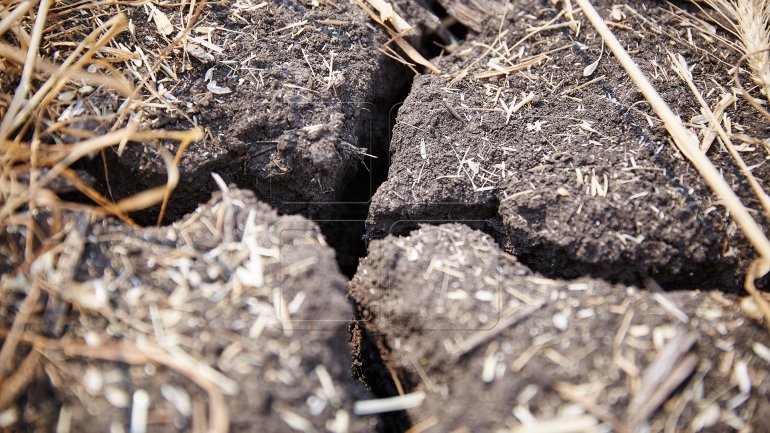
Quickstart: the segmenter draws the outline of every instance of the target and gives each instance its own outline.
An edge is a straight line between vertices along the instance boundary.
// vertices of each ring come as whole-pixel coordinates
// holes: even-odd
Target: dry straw
[[[700,150],[697,138],[684,127],[681,121],[672,111],[604,22],[589,0],[575,0],[603,40],[664,124],[679,150],[689,159],[709,186],[730,212],[731,216],[758,253],[760,257],[752,263],[748,270],[745,287],[765,313],[765,323],[770,333],[770,305],[754,287],[753,282],[756,278],[762,277],[770,271],[770,242],[761,228],[751,216],[747,208],[714,166],[705,153]],[[679,75],[686,79],[688,75],[687,67],[679,62]],[[752,35],[753,38],[766,37],[754,28]],[[765,194],[761,189],[754,188],[758,195]],[[755,62],[766,61],[761,57],[757,57]],[[767,21],[764,17],[761,22],[766,27]],[[763,80],[761,73],[754,78]],[[767,68],[767,62],[762,67]],[[750,34],[744,30],[745,35]]]
[[[700,105],[703,112],[707,114],[709,118],[709,129],[706,134],[712,131],[716,133],[734,160],[734,161],[748,182],[758,199],[766,214],[770,216],[770,197],[766,194],[757,180],[753,175],[750,168],[746,164],[727,133],[722,126],[718,117],[710,108],[694,82],[689,67],[684,58],[680,55],[675,56],[669,53],[675,72],[683,79]],[[701,146],[701,150],[705,153],[708,148],[707,146]],[[726,100],[729,101],[735,101],[734,96]]]
[[[0,42],[0,57],[7,63],[6,72],[10,77],[16,74],[18,80],[14,94],[6,98],[11,101],[0,110],[0,228],[18,219],[17,212],[30,213],[36,208],[77,208],[100,214],[115,215],[127,222],[133,223],[127,213],[162,203],[161,219],[172,191],[179,181],[178,165],[181,154],[190,143],[201,138],[203,132],[197,128],[187,131],[138,130],[130,125],[101,136],[95,136],[92,130],[74,127],[79,119],[65,118],[67,105],[62,103],[64,93],[89,87],[105,94],[112,93],[118,97],[136,97],[139,88],[132,86],[124,76],[102,60],[107,53],[129,60],[132,54],[115,49],[118,36],[128,28],[128,20],[124,14],[117,13],[105,21],[96,21],[96,25],[76,42],[70,51],[59,51],[53,58],[63,59],[57,62],[41,57],[42,48],[56,43],[55,26],[48,26],[53,4],[51,0],[36,2],[28,0],[23,2],[3,1],[4,12],[0,21],[0,36],[10,33],[4,42]],[[167,184],[137,194],[114,203],[89,186],[70,167],[85,156],[130,141],[143,142],[156,148],[167,166]],[[61,178],[94,201],[95,206],[61,202],[50,185]],[[178,141],[180,145],[176,158],[159,144],[163,141]],[[112,120],[109,115],[90,117],[103,124]],[[98,3],[73,5],[73,11],[87,6],[98,8]],[[68,12],[59,5],[55,13],[61,15]],[[30,35],[25,32],[25,23],[31,23]],[[26,258],[34,258],[34,252],[27,249]],[[89,67],[106,72],[88,72]],[[31,219],[28,225],[31,229],[34,223]],[[28,238],[27,246],[34,243]],[[123,104],[130,111],[130,104]]]
[[[623,47],[588,0],[575,0],[611,51],[656,113],[661,119],[680,151],[690,160],[706,182],[729,210],[732,217],[766,263],[770,263],[770,243],[761,228],[750,215],[746,207],[705,154],[700,151],[699,144],[696,138],[682,125],[681,120],[675,115],[638,66]],[[763,275],[770,269],[764,266]]]
[[[128,18],[119,11],[131,7],[141,7],[144,3],[116,2],[55,2],[51,0],[0,0],[0,66],[5,80],[14,80],[15,91],[0,98],[0,232],[15,226],[25,226],[25,244],[20,256],[8,260],[24,262],[15,275],[28,286],[18,289],[25,299],[10,329],[0,329],[0,411],[12,405],[25,391],[44,360],[41,346],[25,357],[20,355],[19,345],[30,345],[27,323],[39,320],[41,287],[52,284],[44,276],[28,277],[30,266],[48,253],[59,254],[58,263],[40,265],[62,268],[62,211],[75,209],[94,216],[113,215],[133,225],[129,213],[162,203],[161,219],[171,193],[181,178],[177,165],[186,147],[203,136],[201,129],[171,131],[143,128],[127,118],[141,113],[144,94],[158,95],[145,79],[133,86],[113,64],[126,64],[137,57],[123,45],[128,38],[121,38],[128,26]],[[138,142],[154,148],[166,165],[167,183],[116,201],[107,198],[82,179],[72,167],[79,161],[128,142]],[[163,365],[182,374],[207,392],[209,399],[208,430],[223,433],[229,431],[229,417],[224,395],[216,385],[201,375],[198,363],[182,362],[155,346],[138,347],[129,340],[118,346],[95,347],[71,341],[49,340],[46,349],[63,351],[64,356],[130,363]],[[153,77],[163,61],[189,32],[206,3],[200,0],[191,4],[187,22],[166,48],[154,57],[155,63],[147,66]],[[65,183],[93,201],[89,205],[64,201],[57,195],[57,186]],[[103,100],[123,102],[117,112],[111,113],[101,105]],[[52,216],[50,226],[39,228],[35,214]],[[176,155],[167,150],[163,144],[178,143]],[[3,279],[0,291],[7,294],[13,289]],[[69,281],[56,281],[57,287],[67,288]],[[7,82],[2,91],[12,89]],[[79,110],[78,105],[94,108]],[[67,28],[57,23],[67,21]]]
[[[440,73],[439,68],[417,51],[404,37],[412,33],[412,27],[396,12],[391,4],[385,0],[353,0],[357,5],[369,15],[372,19],[383,27],[391,37],[391,39],[406,55],[409,59],[422,66],[428,71],[432,73]],[[395,57],[399,61],[407,65],[411,65],[396,52],[389,48],[386,43],[385,48],[389,50],[385,54]]]
[[[766,98],[770,97],[770,51],[770,32],[767,27],[770,19],[770,2],[763,0],[704,0],[703,2],[717,12],[722,19],[717,21],[728,31],[734,34],[739,40],[739,47],[746,59],[752,79],[761,89]]]

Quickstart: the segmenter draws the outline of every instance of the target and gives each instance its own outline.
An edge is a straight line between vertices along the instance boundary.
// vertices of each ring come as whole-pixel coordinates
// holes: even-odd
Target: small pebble
[[[568,327],[569,326],[568,322],[568,318],[563,313],[559,312],[557,312],[557,313],[553,315],[552,320],[554,326],[561,331],[565,331]]]

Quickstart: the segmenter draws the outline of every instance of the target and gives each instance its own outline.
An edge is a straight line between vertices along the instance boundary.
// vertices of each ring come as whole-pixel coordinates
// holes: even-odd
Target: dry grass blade
[[[9,105],[4,118],[0,126],[0,138],[4,139],[8,137],[12,123],[12,119],[27,101],[27,96],[30,90],[30,82],[38,57],[38,52],[42,38],[48,12],[53,0],[43,0],[39,6],[25,61],[19,84],[15,93]]]
[[[587,397],[580,394],[574,385],[564,382],[559,382],[554,386],[557,391],[564,398],[583,407],[594,416],[610,425],[615,432],[620,433],[631,433],[631,431],[622,421],[615,417],[606,410]]]
[[[70,71],[68,79],[80,81],[95,86],[105,86],[117,91],[124,96],[130,94],[133,89],[129,82],[123,76],[109,76],[98,74],[93,74],[81,71]],[[0,57],[20,65],[24,65],[24,53],[20,49],[0,43]],[[53,74],[62,67],[44,59],[39,59],[34,66],[36,71],[45,74]]]
[[[432,73],[437,74],[441,72],[439,68],[423,56],[404,39],[394,31],[387,27],[385,27],[391,37],[407,56],[415,62],[423,66]]]
[[[4,380],[0,381],[0,410],[4,409],[11,405],[21,394],[33,380],[35,372],[40,360],[40,353],[33,349],[24,359],[12,375]]]
[[[764,191],[736,149],[728,135],[721,125],[720,121],[714,112],[710,108],[693,81],[688,65],[681,55],[675,56],[669,52],[669,56],[674,66],[674,70],[685,82],[701,106],[702,110],[709,116],[709,124],[720,138],[735,162],[755,193],[765,211],[766,215],[770,215],[770,198]]]
[[[718,21],[724,24],[727,30],[737,36],[740,42],[740,48],[746,57],[753,81],[762,88],[762,92],[766,98],[770,97],[770,54],[767,50],[770,46],[770,32],[768,25],[770,18],[770,3],[766,0],[704,0],[703,2],[716,11],[723,19]]]
[[[564,11],[560,11],[556,16],[547,22],[543,25],[536,28],[532,28],[528,29],[529,32],[510,47],[509,50],[512,51],[526,41],[540,33],[551,29],[564,27],[567,26],[567,23],[563,23],[554,25],[554,23],[562,17],[565,13]],[[570,26],[573,23],[569,23]]]
[[[656,113],[662,120],[667,130],[682,153],[690,160],[708,185],[730,211],[731,216],[763,260],[763,265],[758,274],[763,275],[770,271],[770,242],[761,228],[751,216],[743,203],[707,157],[700,151],[698,142],[684,127],[678,117],[674,114],[627,52],[604,22],[589,0],[575,0],[611,51]]]
[[[506,75],[522,70],[526,69],[544,60],[548,59],[548,56],[544,54],[539,54],[523,61],[515,65],[504,68],[500,70],[495,70],[477,74],[474,78],[478,79],[482,79],[502,75]]]
[[[136,226],[136,224],[130,216],[121,207],[110,201],[97,191],[82,181],[78,175],[73,171],[69,169],[65,169],[62,173],[62,176],[68,180],[73,186],[99,206],[109,214],[113,215],[129,225]]]
[[[14,10],[3,18],[0,22],[0,35],[3,35],[6,31],[17,23],[20,18],[26,14],[29,9],[33,7],[35,3],[31,1],[25,1],[22,3],[18,4]]]
[[[755,260],[749,267],[744,285],[745,290],[750,294],[757,304],[763,316],[765,326],[770,334],[770,304],[755,287],[754,281],[762,276],[759,274],[759,270],[762,265],[760,262]]]
[[[72,73],[81,69],[96,53],[100,49],[127,27],[127,20],[125,15],[119,14],[111,19],[88,35],[53,74],[29,100],[25,100],[27,89],[19,86],[14,96],[24,103],[23,107],[15,107],[11,103],[0,127],[0,138],[6,139],[14,129],[20,127],[22,123],[30,114],[34,110],[45,105],[55,97],[68,81]],[[89,48],[80,56],[81,51],[87,47]],[[34,69],[34,61],[29,67]],[[25,61],[25,71],[27,66]],[[99,35],[104,32],[100,38]]]
[[[416,391],[409,394],[401,395],[393,397],[383,398],[378,399],[357,401],[354,406],[353,413],[360,416],[398,411],[418,407],[421,405],[426,398],[426,394],[421,391]]]
[[[405,60],[399,53],[395,51],[391,48],[386,45],[378,50],[390,58],[404,65],[410,69],[416,76],[419,72],[415,69],[415,65]]]
[[[545,305],[545,301],[536,301],[535,305],[530,305],[520,308],[503,318],[499,320],[497,324],[491,329],[477,332],[470,335],[451,353],[454,358],[459,358],[474,350],[482,344],[488,341],[515,324],[525,319],[533,313]]]
[[[645,371],[642,376],[642,383],[640,391],[630,405],[632,409],[638,409],[638,407],[644,404],[648,396],[656,390],[660,384],[670,373],[673,369],[673,364],[680,358],[690,350],[697,340],[697,335],[680,331],[676,336],[671,339],[661,351],[649,367]]]
[[[378,9],[379,15],[362,0],[352,0],[376,22],[382,26],[386,30],[393,40],[412,61],[421,65],[432,73],[440,73],[440,70],[431,62],[423,56],[415,49],[401,35],[413,28],[394,12],[392,6],[387,1],[379,0],[367,1]]]
[[[710,118],[708,127],[701,142],[701,150],[707,154],[718,133],[717,129],[721,127],[720,119],[722,119],[727,108],[737,100],[733,94],[724,94],[720,100],[718,101],[713,110],[706,110],[710,112],[709,116]]]
[[[8,373],[12,370],[14,356],[24,330],[27,323],[36,308],[40,295],[40,287],[36,284],[32,284],[27,295],[22,303],[19,312],[14,319],[10,332],[4,340],[2,348],[0,351],[0,384],[4,383],[4,379]]]
[[[399,14],[395,12],[391,4],[385,0],[365,0],[379,12],[379,16],[382,21],[390,23],[397,32],[401,35],[411,33],[414,28],[405,21]]]
[[[677,387],[691,374],[697,363],[697,356],[693,354],[687,355],[697,339],[696,334],[681,332],[670,340],[644,372],[642,376],[640,389],[629,404],[628,413],[631,426],[636,426],[646,421],[649,417],[665,400],[673,390]]]
[[[202,130],[196,129],[189,131],[134,131],[130,128],[125,128],[120,130],[81,142],[71,150],[67,156],[57,163],[41,178],[26,190],[11,197],[0,208],[0,222],[6,218],[30,201],[35,199],[40,191],[49,183],[59,176],[74,163],[90,153],[116,145],[124,140],[139,141],[163,139],[169,139],[181,141],[183,145],[179,148],[183,150],[190,142],[202,138]],[[166,164],[168,178],[167,185],[140,192],[117,203],[117,207],[123,212],[130,212],[145,208],[162,202],[175,187],[179,179],[179,173],[173,157],[163,146],[157,146],[158,151]]]

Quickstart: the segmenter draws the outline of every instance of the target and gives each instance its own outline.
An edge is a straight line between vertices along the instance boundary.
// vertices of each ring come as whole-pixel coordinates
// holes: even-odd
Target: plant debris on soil
[[[345,299],[345,280],[336,269],[333,252],[325,243],[315,224],[300,217],[280,217],[266,205],[256,202],[251,192],[231,190],[216,194],[209,203],[169,227],[139,231],[119,223],[94,221],[83,213],[66,214],[62,222],[68,233],[60,247],[40,256],[31,266],[30,280],[20,277],[6,282],[0,314],[5,350],[13,338],[23,366],[7,380],[12,384],[22,381],[29,389],[20,408],[6,409],[5,417],[18,416],[20,422],[41,431],[255,431],[281,431],[291,428],[309,431],[371,431],[370,418],[353,417],[353,401],[367,399],[367,391],[351,377],[347,332],[351,311]],[[22,330],[11,325],[17,300],[25,291],[47,301]],[[23,391],[18,385],[3,387],[3,402],[14,399],[10,393]]]
[[[163,107],[146,111],[143,118],[153,126],[182,127],[190,121],[207,127],[206,137],[189,148],[180,162],[181,182],[175,193],[169,216],[173,219],[192,209],[216,188],[208,173],[217,172],[226,181],[254,190],[262,200],[274,206],[282,213],[298,213],[321,219],[333,217],[336,205],[346,200],[344,193],[358,171],[364,172],[361,182],[371,182],[366,174],[372,170],[372,158],[383,157],[382,150],[387,147],[389,108],[409,84],[411,72],[383,52],[388,35],[367,24],[367,17],[357,5],[346,2],[335,2],[318,7],[298,1],[281,4],[214,3],[199,20],[196,27],[203,34],[195,37],[210,43],[197,47],[208,55],[203,59],[181,53],[167,60],[179,72],[174,87],[164,98],[174,110]],[[136,143],[127,145],[124,156],[110,158],[109,179],[131,179],[113,186],[113,193],[119,196],[136,187],[152,184],[164,176],[162,161],[146,145]],[[137,28],[137,37],[155,37],[153,27]],[[136,8],[133,18],[136,22],[146,21],[145,14]],[[376,185],[364,185],[366,202]],[[176,113],[180,110],[185,113],[184,119]],[[414,39],[419,40],[416,29]]]
[[[600,433],[770,432],[770,301],[762,277],[770,268],[768,170],[770,3],[765,0],[650,1],[564,0],[331,0],[78,2],[6,0],[0,8],[0,428],[10,432],[410,432]],[[639,83],[641,73],[662,97],[665,111]],[[641,70],[634,72],[624,60],[623,50]]]
[[[770,339],[761,326],[746,318],[735,295],[691,290],[670,292],[610,284],[590,278],[562,281],[542,277],[502,251],[490,236],[459,224],[425,225],[403,237],[391,236],[373,242],[350,287],[367,329],[377,335],[377,346],[389,370],[397,372],[404,393],[420,391],[426,394],[421,406],[408,410],[414,422],[437,431],[598,431],[600,423],[617,432],[634,432],[643,426],[650,431],[764,431],[768,417],[766,398],[770,391],[769,360],[764,354]]]
[[[538,3],[518,2],[505,21],[490,14],[478,39],[468,40],[436,63],[448,73],[442,76],[424,75],[416,78],[410,94],[399,111],[391,145],[390,176],[373,198],[368,223],[370,236],[377,237],[410,227],[404,220],[493,220],[490,230],[505,248],[539,271],[553,276],[574,277],[588,274],[632,283],[650,275],[667,284],[726,288],[740,284],[734,271],[744,269],[752,252],[726,212],[714,199],[699,175],[670,143],[668,136],[617,63],[608,58],[601,41],[581,20],[571,22],[556,8],[542,8]],[[722,70],[739,56],[705,35],[683,40],[692,29],[682,28],[682,18],[671,5],[656,7],[641,2],[615,6],[598,0],[597,5],[607,11],[619,10],[617,36],[642,64],[656,88],[690,126],[705,137],[709,131],[694,97],[672,69],[668,53],[679,53],[697,66],[692,73],[712,106],[731,93],[731,77]],[[730,115],[731,127],[760,134],[766,129],[744,101],[732,98],[730,103],[744,106]],[[726,152],[714,144],[709,154],[731,183],[754,203]],[[765,178],[764,149],[746,145],[741,151],[758,179]],[[519,42],[553,20],[584,28],[578,35],[568,26],[540,32],[536,45]]]

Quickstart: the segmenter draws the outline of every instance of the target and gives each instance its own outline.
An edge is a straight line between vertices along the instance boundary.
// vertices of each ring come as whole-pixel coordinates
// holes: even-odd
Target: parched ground
[[[238,0],[195,5],[158,4],[120,5],[130,24],[93,63],[91,72],[117,69],[142,90],[132,103],[106,89],[70,83],[49,107],[52,125],[38,136],[59,153],[78,141],[127,125],[139,130],[200,128],[204,137],[179,154],[180,179],[160,228],[144,227],[87,212],[77,204],[88,201],[70,179],[50,188],[75,204],[57,208],[46,200],[1,222],[0,262],[0,428],[4,431],[377,432],[762,432],[770,430],[770,339],[757,303],[740,291],[753,251],[725,209],[674,145],[659,121],[582,14],[570,1],[397,0],[392,11],[415,28],[401,40],[384,28],[389,3],[376,1],[290,0],[255,2]],[[671,66],[678,55],[688,63],[695,84],[733,139],[762,186],[767,182],[767,125],[742,97],[730,73],[740,56],[720,23],[692,4],[637,0],[621,3],[595,0],[597,10],[749,208],[761,209],[692,94]],[[115,201],[166,182],[167,170],[158,145],[177,153],[180,143],[169,140],[127,141],[72,166],[94,192]],[[44,58],[60,61],[57,49],[69,49],[117,5],[82,7],[56,4],[48,19],[67,28],[64,42],[42,44]],[[16,84],[11,66],[0,65],[0,89],[11,93]],[[130,214],[141,225],[156,222],[159,206]],[[405,42],[436,66],[435,74],[403,50]],[[194,22],[182,44],[164,53],[175,34]],[[158,16],[161,9],[173,28],[165,34]],[[747,92],[761,94],[741,73]],[[13,182],[32,183],[44,171]],[[1,175],[0,185],[16,185]],[[762,225],[767,216],[752,211]]]
[[[20,424],[30,431],[54,431],[65,423],[68,431],[136,431],[142,418],[150,431],[196,431],[206,425],[217,431],[331,431],[335,432],[372,431],[377,419],[353,417],[353,401],[370,396],[350,375],[351,359],[347,333],[352,311],[345,298],[345,279],[338,273],[333,252],[325,243],[316,224],[299,217],[280,217],[250,192],[229,189],[173,225],[159,229],[135,230],[110,221],[95,221],[83,214],[69,214],[62,220],[68,234],[59,248],[38,258],[32,265],[31,281],[20,279],[7,286],[0,310],[3,329],[10,329],[15,306],[10,297],[27,289],[29,298],[48,299],[20,337],[22,366],[38,364],[36,368],[20,368],[15,381],[22,380],[29,389],[20,405]]]
[[[770,357],[765,352],[770,339],[763,328],[746,317],[735,296],[713,291],[654,291],[612,284],[590,278],[562,281],[541,277],[500,249],[490,236],[461,224],[425,225],[407,235],[374,241],[349,287],[364,320],[363,327],[376,335],[376,344],[389,370],[397,372],[403,392],[424,392],[424,403],[408,412],[414,422],[430,431],[581,431],[726,431],[767,429]],[[368,349],[357,339],[359,357]]]
[[[188,42],[194,45],[197,39],[208,43],[166,60],[178,73],[160,108],[143,110],[140,122],[156,127],[175,128],[200,125],[206,128],[205,138],[188,148],[181,161],[182,182],[175,192],[169,215],[172,220],[193,209],[217,189],[209,173],[216,172],[226,180],[255,191],[260,198],[284,213],[299,213],[320,219],[333,217],[333,206],[348,199],[344,194],[355,181],[363,184],[360,201],[366,202],[376,186],[371,184],[371,155],[381,155],[387,146],[389,108],[408,89],[412,73],[382,52],[388,35],[368,23],[366,13],[351,2],[332,2],[314,6],[306,1],[253,4],[233,2],[211,3],[195,27],[207,31]],[[111,155],[109,179],[122,179],[113,185],[116,196],[163,182],[166,172],[160,157],[150,148],[138,143],[128,146],[122,156]],[[415,2],[403,1],[402,13],[418,26],[412,38],[417,44],[432,15]],[[137,38],[157,38],[154,26],[137,27]],[[135,22],[147,21],[147,14],[135,8],[130,18]],[[201,49],[206,55],[193,56]]]
[[[468,39],[436,63],[446,74],[418,76],[394,126],[389,177],[373,197],[368,222],[368,235],[378,237],[415,227],[404,220],[435,221],[490,220],[487,228],[508,251],[547,275],[573,278],[585,274],[632,282],[647,276],[678,286],[727,288],[739,285],[735,269],[744,269],[752,251],[690,163],[682,157],[633,84],[580,13],[570,22],[559,7],[546,7],[536,2],[513,2],[505,20],[489,8],[480,35]],[[682,55],[691,66],[695,82],[712,107],[732,92],[732,76],[726,72],[739,57],[677,8],[681,6],[630,1],[621,5],[601,1],[593,2],[674,111],[703,137],[706,133],[695,98],[672,70],[669,54]],[[713,141],[707,154],[751,204],[753,200],[724,147]],[[729,115],[733,126],[763,136],[767,128],[739,97]],[[765,179],[764,150],[745,144],[743,154],[759,179]],[[540,30],[561,23],[559,29]]]

